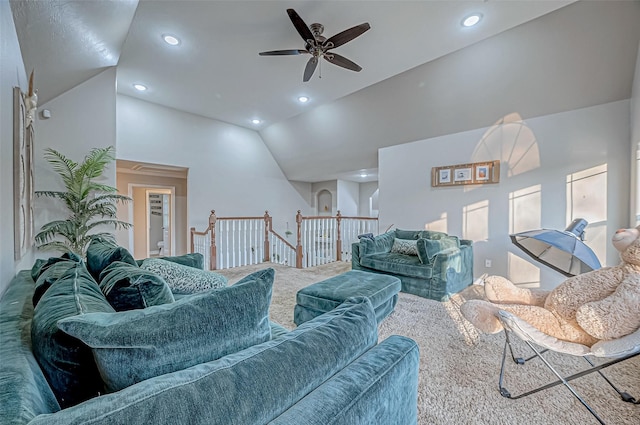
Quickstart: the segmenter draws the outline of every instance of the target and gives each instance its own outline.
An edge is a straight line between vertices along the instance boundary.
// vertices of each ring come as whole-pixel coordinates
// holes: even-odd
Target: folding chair
[[[591,347],[580,344],[563,341],[543,333],[539,330],[516,316],[504,310],[499,310],[498,318],[504,327],[505,333],[505,342],[499,380],[499,388],[501,396],[512,399],[518,399],[561,384],[567,387],[571,392],[601,424],[606,424],[584,400],[568,382],[597,371],[611,387],[619,394],[623,401],[636,404],[640,402],[627,393],[619,390],[600,370],[629,359],[640,354],[640,329],[631,334],[616,340],[598,342]],[[508,346],[513,361],[518,365],[522,365],[531,360],[538,358],[557,376],[558,380],[514,396],[504,387],[503,383],[507,353]],[[547,350],[582,357],[588,362],[591,367],[585,370],[566,377],[561,376],[543,355]],[[510,335],[516,335],[530,347],[535,354],[528,358],[516,357],[512,348]],[[589,355],[600,358],[611,359],[596,366],[588,357]]]

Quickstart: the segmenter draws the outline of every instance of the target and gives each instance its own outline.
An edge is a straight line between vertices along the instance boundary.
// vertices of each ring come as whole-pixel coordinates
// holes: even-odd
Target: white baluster
[[[227,219],[225,222],[226,226],[226,230],[225,234],[226,240],[225,248],[226,256],[226,268],[229,268],[230,264],[229,263],[230,255],[229,251],[230,247],[229,238],[230,227],[230,223]]]

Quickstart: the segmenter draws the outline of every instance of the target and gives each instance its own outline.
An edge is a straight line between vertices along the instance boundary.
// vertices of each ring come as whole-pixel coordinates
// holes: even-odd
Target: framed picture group
[[[431,187],[463,185],[478,184],[485,184],[498,183],[500,176],[500,160],[489,161],[436,167],[432,167],[431,180]]]

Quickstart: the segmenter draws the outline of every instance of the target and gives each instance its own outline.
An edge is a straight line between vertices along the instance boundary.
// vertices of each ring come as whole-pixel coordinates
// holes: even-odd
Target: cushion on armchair
[[[407,230],[395,229],[394,232],[395,238],[399,239],[416,240],[418,239],[420,235],[420,231],[412,230]]]
[[[269,340],[271,336],[268,314],[272,293],[274,270],[270,268],[249,275],[234,285],[185,297],[173,303],[124,312],[87,314],[62,320],[58,324],[63,331],[87,344],[91,347],[102,377],[109,391],[116,391],[152,377],[183,369],[219,358]]]
[[[392,247],[395,240],[395,232],[389,232],[384,234],[376,236],[373,240],[366,238],[360,239],[360,255],[364,256],[365,255],[379,253],[386,253],[390,252]]]
[[[427,279],[432,278],[432,267],[426,266],[420,262],[418,256],[413,256],[394,253],[380,253],[366,256],[360,259],[362,266],[367,268],[380,271],[394,275],[411,276]]]
[[[459,248],[459,239],[454,236],[447,236],[440,239],[430,239],[422,238],[417,241],[418,256],[423,264],[433,264],[433,260],[436,255],[446,250],[454,248]]]
[[[419,238],[434,239],[439,239],[443,237],[447,237],[449,235],[448,234],[444,232],[427,230],[420,231]]]

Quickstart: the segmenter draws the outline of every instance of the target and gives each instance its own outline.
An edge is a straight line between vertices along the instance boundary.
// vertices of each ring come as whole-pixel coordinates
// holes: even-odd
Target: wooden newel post
[[[302,268],[303,252],[301,241],[301,233],[302,215],[300,210],[298,210],[296,216],[297,230],[297,234],[296,257],[296,268]]]
[[[336,218],[337,224],[337,233],[336,248],[337,252],[336,254],[336,258],[337,262],[342,260],[342,255],[341,243],[342,245],[341,236],[341,217],[342,217],[340,212],[338,209]]]
[[[216,224],[217,219],[215,214],[215,210],[211,210],[211,213],[209,219],[209,224],[208,229],[210,233],[210,270],[216,270],[217,266],[217,259],[216,236],[215,230]]]
[[[268,213],[268,211],[265,211],[264,218],[265,223],[264,232],[265,232],[264,237],[264,262],[269,262],[270,260],[270,250],[269,235],[269,231],[271,228],[272,222],[271,224],[271,219]]]

